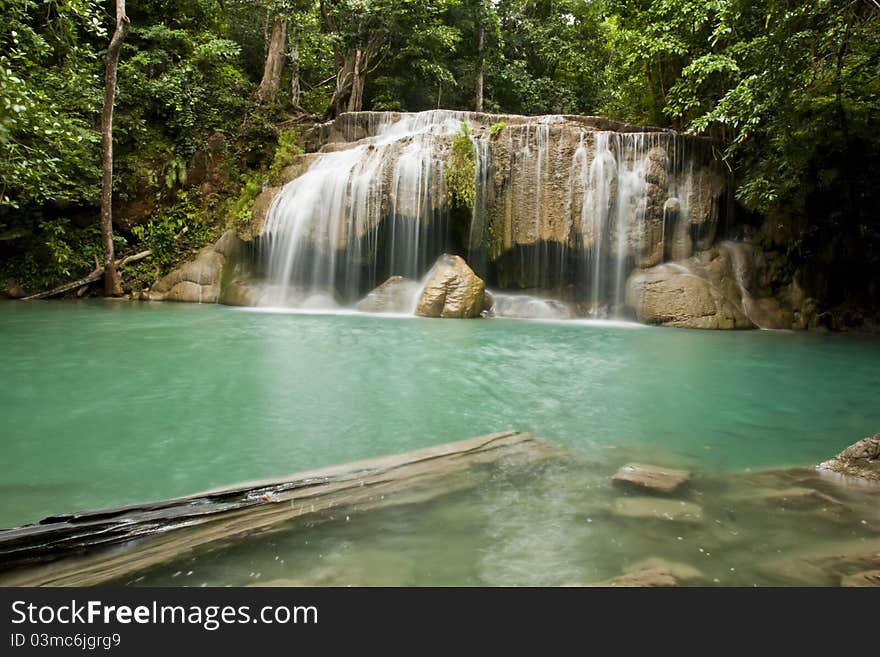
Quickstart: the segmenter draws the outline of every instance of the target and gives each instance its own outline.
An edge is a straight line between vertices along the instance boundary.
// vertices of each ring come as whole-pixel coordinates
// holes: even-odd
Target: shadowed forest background
[[[300,1],[131,0],[126,8],[131,24],[120,55],[115,123],[114,229],[117,255],[150,248],[154,256],[125,270],[124,289],[139,290],[223,231],[247,220],[253,199],[299,151],[304,127],[347,111],[453,109],[522,114],[592,114],[710,136],[735,177],[736,219],[763,248],[780,255],[779,279],[797,277],[842,327],[875,319],[880,301],[878,200],[880,85],[880,6],[873,0],[703,1],[685,0],[344,0]],[[22,296],[84,275],[100,260],[101,112],[104,89],[104,58],[115,21],[114,4],[89,0],[0,0],[0,285],[7,296]]]

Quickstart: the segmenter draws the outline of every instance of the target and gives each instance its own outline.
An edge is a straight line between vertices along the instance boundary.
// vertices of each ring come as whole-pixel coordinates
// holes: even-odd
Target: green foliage
[[[210,220],[196,193],[192,191],[179,191],[176,196],[175,202],[162,208],[148,223],[132,227],[132,233],[138,239],[138,249],[148,249],[152,251],[149,259],[139,263],[133,272],[126,272],[127,283],[135,290],[149,285],[159,277],[187,258],[192,256],[193,251],[218,237],[220,231],[216,224]]]
[[[599,102],[602,94],[602,71],[608,58],[602,24],[602,2],[584,2],[580,0],[551,0],[524,2],[517,0],[499,0],[486,6],[487,18],[486,23],[490,28],[489,44],[497,43],[486,59],[486,106],[488,110],[525,114],[592,113]]]
[[[302,147],[299,142],[299,136],[296,130],[290,129],[281,132],[278,137],[278,143],[273,160],[268,172],[268,178],[272,184],[277,184],[282,170],[294,162],[295,158],[304,152]]]
[[[0,280],[14,280],[25,290],[32,293],[52,288],[64,282],[84,276],[95,268],[95,262],[103,260],[99,229],[97,225],[81,228],[75,227],[65,216],[41,221],[31,230],[19,230],[10,244],[15,249],[0,261]],[[127,242],[122,236],[116,236],[115,241],[117,247],[122,248]]]
[[[241,182],[238,195],[230,200],[226,213],[228,229],[242,230],[248,225],[252,217],[252,210],[254,201],[262,189],[263,172],[257,171],[246,174]]]
[[[444,180],[451,203],[460,208],[472,208],[476,198],[476,155],[469,128],[466,123],[462,122],[461,132],[453,138],[452,146],[444,170]]]
[[[684,0],[643,3],[609,0],[607,20],[614,58],[608,72],[611,94],[607,109],[625,119],[660,122],[715,137],[725,147],[724,156],[737,175],[736,199],[745,207],[785,230],[785,244],[770,244],[781,252],[792,270],[803,264],[818,294],[840,300],[861,289],[880,260],[880,220],[876,211],[880,187],[880,136],[876,129],[880,115],[880,6],[875,2],[830,2],[826,0],[756,3],[749,0],[724,0],[708,3]],[[838,263],[847,260],[845,271]]]
[[[490,139],[494,140],[506,126],[506,124],[503,120],[493,124],[490,128]]]
[[[60,198],[76,201],[89,201],[97,198],[100,171],[98,153],[100,137],[92,126],[100,111],[102,81],[99,53],[88,46],[87,40],[107,35],[100,21],[100,3],[84,0],[65,3],[31,0],[9,0],[0,4],[0,134],[0,212]]]

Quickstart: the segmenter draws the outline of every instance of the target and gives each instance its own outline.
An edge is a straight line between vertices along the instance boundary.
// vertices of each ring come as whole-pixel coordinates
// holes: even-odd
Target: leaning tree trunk
[[[127,33],[130,22],[126,14],[125,0],[116,0],[116,26],[105,58],[105,89],[102,116],[102,167],[101,224],[102,243],[104,255],[104,288],[106,296],[118,296],[122,294],[120,280],[115,261],[113,242],[112,217],[113,155],[113,117],[119,57],[122,43]]]
[[[279,16],[275,16],[265,61],[263,77],[257,92],[257,99],[262,102],[274,100],[278,94],[284,64],[287,28],[287,22]]]
[[[480,25],[478,34],[476,74],[475,112],[483,112],[484,96],[484,60],[485,38],[485,29],[483,25]]]

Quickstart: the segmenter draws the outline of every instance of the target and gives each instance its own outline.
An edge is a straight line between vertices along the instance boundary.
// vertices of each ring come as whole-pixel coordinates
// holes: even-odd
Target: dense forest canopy
[[[326,118],[345,111],[447,108],[521,114],[595,114],[713,136],[736,177],[741,217],[756,225],[770,220],[779,230],[764,237],[786,251],[794,269],[804,262],[816,263],[829,304],[844,300],[854,279],[874,281],[880,235],[876,213],[880,146],[880,3],[870,0],[374,0],[128,0],[129,31],[121,51],[116,102],[114,217],[119,248],[147,245],[157,254],[128,285],[142,284],[222,226],[237,221],[280,159],[296,151],[294,132],[298,120]],[[100,252],[97,212],[101,183],[101,110],[104,58],[115,21],[114,4],[95,0],[0,0],[0,279],[32,291],[90,270]]]

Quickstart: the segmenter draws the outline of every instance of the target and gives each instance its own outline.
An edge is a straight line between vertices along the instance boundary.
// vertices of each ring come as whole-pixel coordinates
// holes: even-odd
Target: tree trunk
[[[290,52],[291,68],[291,105],[296,110],[300,110],[300,100],[301,94],[300,73],[299,46],[296,25],[291,26],[291,48]]]
[[[116,26],[105,58],[105,89],[102,116],[102,167],[101,222],[102,245],[104,254],[104,290],[106,296],[118,296],[122,294],[120,280],[115,261],[113,242],[112,213],[113,157],[113,117],[119,57],[122,43],[127,33],[130,22],[126,14],[125,0],[116,0]]]
[[[333,118],[346,111],[349,97],[351,92],[353,73],[354,60],[347,56],[345,58],[340,57],[341,64],[339,65],[334,92],[327,109],[326,118]]]
[[[484,61],[485,39],[485,28],[481,23],[478,34],[476,73],[476,89],[475,112],[483,112],[484,94]]]
[[[355,50],[352,68],[351,85],[351,91],[348,102],[347,112],[357,112],[362,110],[362,101],[365,73],[364,69],[366,64],[363,60],[363,51],[359,48]]]
[[[261,102],[274,100],[279,90],[281,77],[283,71],[287,29],[287,21],[277,15],[274,19],[265,61],[264,74],[257,92],[257,99]]]

